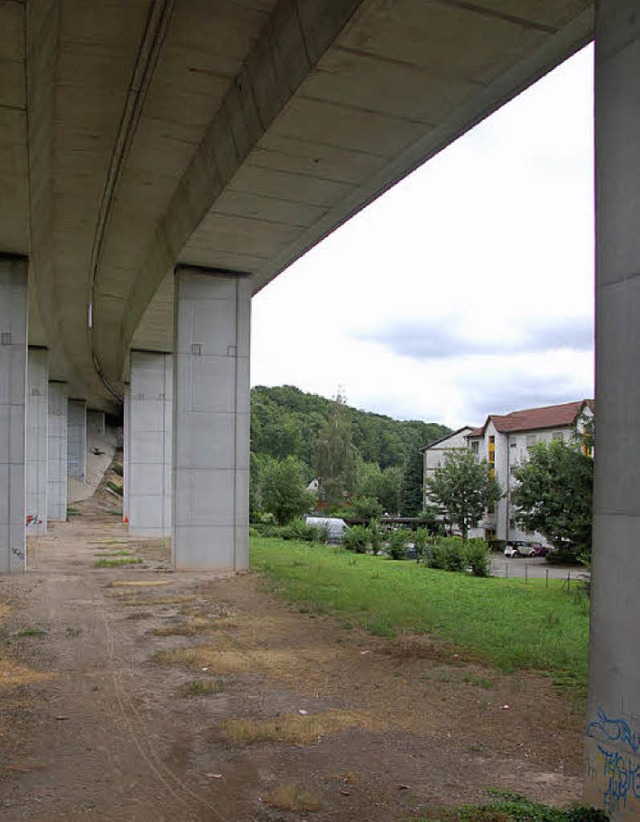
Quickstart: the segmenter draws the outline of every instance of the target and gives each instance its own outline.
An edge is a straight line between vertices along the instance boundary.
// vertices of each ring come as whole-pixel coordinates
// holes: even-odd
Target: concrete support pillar
[[[99,410],[87,409],[87,430],[88,436],[93,435],[100,438],[104,437],[106,432],[105,413]]]
[[[68,438],[67,443],[68,475],[82,482],[86,481],[87,439],[87,417],[86,404],[85,400],[70,399],[68,403]]]
[[[130,432],[130,385],[126,383],[124,387],[123,410],[123,498],[122,519],[124,523],[129,523],[129,500],[130,468],[129,464],[130,454],[130,446],[129,442]]]
[[[26,412],[27,326],[27,262],[24,258],[0,257],[0,573],[24,571],[26,567],[25,534],[25,434]]]
[[[248,564],[249,416],[250,405],[249,362],[251,286],[249,278],[184,267],[177,269],[175,290],[174,395],[174,464],[173,549],[175,566],[179,569],[246,569]]]
[[[48,398],[48,458],[47,481],[47,515],[49,521],[65,521],[67,517],[67,423],[68,389],[66,383],[53,381],[49,383]]]
[[[26,448],[26,528],[28,536],[45,534],[47,530],[48,440],[48,350],[41,348],[29,348],[28,353],[27,384],[27,425]]]
[[[129,423],[128,452],[128,513],[130,534],[148,536],[171,536],[172,410],[173,384],[173,355],[151,352],[131,351],[128,419]]]
[[[640,88],[640,17],[637,0],[601,0],[596,5],[596,419],[597,433],[594,502],[594,545],[592,575],[589,696],[586,736],[587,763],[584,800],[605,809],[613,821],[640,819],[640,598],[637,593],[640,576]]]

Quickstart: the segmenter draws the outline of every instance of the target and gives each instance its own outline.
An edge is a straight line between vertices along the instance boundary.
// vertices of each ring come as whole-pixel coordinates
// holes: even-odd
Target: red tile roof
[[[512,412],[505,415],[489,415],[483,427],[476,429],[469,433],[466,437],[483,436],[489,421],[492,421],[497,431],[503,433],[553,428],[573,425],[585,406],[589,407],[591,411],[595,411],[595,404],[593,400],[581,400],[562,404]]]

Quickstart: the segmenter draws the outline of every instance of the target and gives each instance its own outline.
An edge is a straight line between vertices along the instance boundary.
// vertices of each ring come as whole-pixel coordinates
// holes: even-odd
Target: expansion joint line
[[[111,385],[103,371],[95,349],[94,332],[94,314],[98,280],[106,236],[114,205],[116,192],[139,121],[144,104],[166,35],[176,0],[152,0],[150,5],[143,35],[139,47],[122,114],[100,205],[92,249],[91,262],[90,295],[87,317],[90,351],[93,364],[99,377],[109,392],[119,401],[124,400]]]

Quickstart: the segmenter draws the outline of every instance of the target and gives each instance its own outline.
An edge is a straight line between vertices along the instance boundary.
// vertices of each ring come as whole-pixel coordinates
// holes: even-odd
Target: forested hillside
[[[274,458],[280,460],[292,455],[302,461],[307,468],[309,480],[316,475],[316,446],[319,433],[332,409],[333,401],[318,395],[306,393],[293,386],[268,387],[258,386],[251,390],[251,448],[254,455]],[[359,410],[345,405],[351,428],[351,441],[359,457],[366,463],[375,463],[383,470],[394,466],[403,467],[409,457],[421,447],[446,435],[451,429],[439,424],[416,421],[398,421],[386,416]]]

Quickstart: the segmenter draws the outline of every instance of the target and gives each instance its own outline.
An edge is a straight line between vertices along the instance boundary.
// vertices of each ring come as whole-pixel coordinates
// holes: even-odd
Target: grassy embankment
[[[561,580],[551,580],[547,590],[544,580],[482,579],[463,574],[432,570],[416,563],[348,553],[342,549],[308,543],[287,542],[273,538],[251,537],[251,566],[265,575],[271,585],[286,599],[304,611],[331,614],[348,623],[360,625],[374,634],[391,637],[401,633],[428,633],[440,640],[454,644],[468,655],[508,672],[520,669],[535,669],[548,672],[558,684],[566,685],[578,692],[584,692],[587,675],[588,608],[586,598],[568,594]]]

